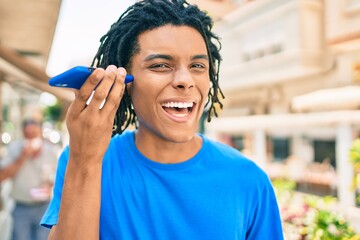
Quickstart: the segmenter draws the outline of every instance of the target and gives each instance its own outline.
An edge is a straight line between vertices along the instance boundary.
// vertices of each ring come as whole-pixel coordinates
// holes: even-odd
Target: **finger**
[[[98,110],[104,103],[104,101],[107,97],[109,93],[112,86],[113,86],[117,76],[117,68],[113,65],[109,65],[104,72],[105,74],[103,78],[100,83],[96,86],[96,88],[90,101],[88,101],[88,107],[89,111],[91,111]]]
[[[113,110],[115,114],[118,107],[123,96],[124,91],[125,87],[125,83],[124,83],[126,75],[126,70],[121,67],[117,69],[117,73],[116,78],[108,95],[106,99],[106,101],[102,109],[103,111],[108,113],[109,115]]]
[[[75,91],[75,99],[71,106],[72,111],[77,112],[81,112],[87,105],[87,103],[92,94],[93,91],[99,83],[103,78],[105,74],[105,73],[104,69],[100,68],[98,68],[94,70],[94,71],[80,89]]]

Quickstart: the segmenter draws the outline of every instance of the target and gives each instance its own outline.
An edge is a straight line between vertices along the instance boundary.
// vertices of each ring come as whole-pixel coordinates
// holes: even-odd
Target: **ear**
[[[125,86],[128,93],[131,98],[132,87],[133,83],[127,83],[129,84],[125,84],[127,85]]]

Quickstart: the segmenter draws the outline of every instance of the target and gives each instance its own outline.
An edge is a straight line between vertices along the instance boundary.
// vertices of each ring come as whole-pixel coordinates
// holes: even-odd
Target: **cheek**
[[[153,93],[151,87],[143,85],[135,84],[135,83],[130,87],[130,91],[129,91],[136,114],[139,118],[139,113],[146,113],[147,111],[148,110],[152,108],[152,104],[154,100]]]
[[[202,96],[205,100],[209,97],[208,96],[210,89],[211,85],[210,87],[210,81],[210,80],[203,83],[202,84],[200,87]]]
[[[210,84],[210,81],[206,83],[205,82],[201,91],[202,99],[203,97],[202,107],[204,108],[207,103],[208,103],[209,99],[209,92],[211,91],[210,86],[211,88]]]

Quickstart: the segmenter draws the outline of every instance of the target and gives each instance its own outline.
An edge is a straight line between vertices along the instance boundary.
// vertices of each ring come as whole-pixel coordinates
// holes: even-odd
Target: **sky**
[[[76,65],[90,65],[93,57],[95,54],[100,44],[99,39],[106,33],[110,27],[129,6],[135,2],[135,0],[78,0],[74,1],[68,0],[62,0],[62,3],[59,17],[50,54],[47,69],[48,76],[53,76],[62,72]]]

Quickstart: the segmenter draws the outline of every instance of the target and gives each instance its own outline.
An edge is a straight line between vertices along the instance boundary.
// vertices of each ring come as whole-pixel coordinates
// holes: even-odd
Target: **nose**
[[[173,87],[177,89],[181,89],[185,91],[190,89],[194,87],[195,85],[195,83],[192,75],[188,69],[184,68],[185,69],[179,69],[179,70],[175,72],[174,79],[172,83]]]

